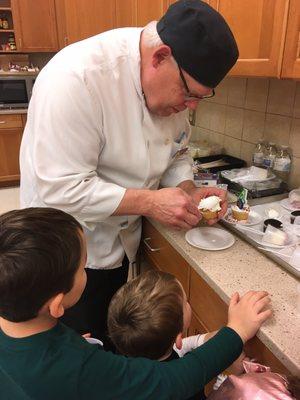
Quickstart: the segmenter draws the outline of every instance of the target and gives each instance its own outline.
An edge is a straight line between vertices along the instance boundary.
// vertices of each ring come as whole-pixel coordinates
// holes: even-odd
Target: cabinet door
[[[191,336],[199,334],[207,333],[208,331],[201,321],[199,319],[193,311],[192,313],[191,322],[189,327],[188,330],[188,336]]]
[[[238,62],[231,70],[230,75],[262,76],[280,76],[281,68],[282,53],[284,44],[289,1],[285,0],[211,0],[210,2],[223,16],[229,25],[236,39],[240,54]],[[300,1],[295,0],[295,3]]]
[[[137,26],[144,26],[148,23],[153,20],[159,20],[163,15],[167,9],[169,4],[169,0],[138,0],[137,3]]]
[[[59,34],[61,47],[114,28],[116,23],[116,8],[115,1],[105,0],[56,0],[56,5],[58,17]]]
[[[19,152],[23,129],[22,120],[21,115],[0,115],[0,186],[7,186],[12,185],[18,183],[20,175],[19,164]]]
[[[285,78],[300,78],[300,14],[300,4],[299,0],[290,0],[290,5],[285,46],[283,61],[283,67],[281,76]]]
[[[18,50],[24,52],[53,52],[58,50],[58,40],[56,22],[55,7],[54,0],[12,0],[12,5],[13,19]]]
[[[135,26],[142,27],[151,21],[160,19],[167,9],[169,5],[173,1],[167,0],[116,0],[116,26],[118,27]]]
[[[189,264],[182,258],[152,225],[149,221],[145,220],[143,221],[142,246],[142,253],[148,263],[152,266],[160,270],[173,274],[181,283],[188,297],[189,295],[189,290],[190,268]]]
[[[116,0],[116,26],[117,28],[122,27],[136,27],[137,25],[137,0]]]

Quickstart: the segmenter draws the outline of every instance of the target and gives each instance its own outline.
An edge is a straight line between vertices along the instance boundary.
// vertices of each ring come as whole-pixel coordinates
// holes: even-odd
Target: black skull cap
[[[179,0],[170,6],[165,14],[157,23],[157,31],[162,41],[171,48],[173,56],[180,67],[198,82],[207,87],[214,88],[218,85],[237,61],[239,54],[237,45],[234,37],[228,25],[222,16],[214,9],[205,2],[198,0]]]

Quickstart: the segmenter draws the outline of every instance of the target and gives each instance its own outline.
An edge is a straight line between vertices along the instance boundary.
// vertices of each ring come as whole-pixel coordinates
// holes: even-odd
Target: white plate
[[[298,244],[299,240],[296,236],[288,232],[287,231],[289,238],[289,242],[285,245],[274,245],[276,244],[262,242],[262,236],[259,236],[251,233],[249,236],[260,245],[266,247],[274,248],[279,249],[287,248],[295,246]]]
[[[289,198],[287,198],[280,201],[281,206],[290,211],[295,211],[300,209],[293,207],[290,203]]]
[[[235,240],[234,236],[225,230],[212,227],[199,227],[190,230],[186,232],[185,238],[188,243],[196,247],[201,249],[214,251],[218,250],[222,250],[230,247],[234,244]]]
[[[263,220],[262,216],[256,212],[251,210],[249,214],[249,216],[247,222],[243,221],[232,220],[230,219],[232,214],[230,209],[229,208],[223,219],[226,222],[230,224],[236,225],[251,226],[258,224]]]

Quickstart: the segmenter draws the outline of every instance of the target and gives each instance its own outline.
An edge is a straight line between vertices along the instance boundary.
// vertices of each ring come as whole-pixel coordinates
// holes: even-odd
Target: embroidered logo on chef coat
[[[172,158],[178,157],[179,156],[187,152],[188,150],[188,145],[187,147],[188,141],[188,136],[186,132],[184,130],[179,136],[173,143],[172,152],[171,154]]]

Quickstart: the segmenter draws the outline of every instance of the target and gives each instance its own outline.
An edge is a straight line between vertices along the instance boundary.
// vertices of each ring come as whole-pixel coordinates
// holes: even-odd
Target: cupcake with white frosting
[[[221,205],[220,207],[221,199],[217,196],[212,196],[205,198],[200,201],[198,208],[203,216],[206,220],[214,219],[218,217],[218,212],[221,211]]]
[[[236,205],[231,206],[232,217],[237,221],[242,221],[247,222],[249,217],[250,209],[250,208],[247,202],[247,196],[248,192],[247,189],[243,189],[238,195],[238,199]]]

